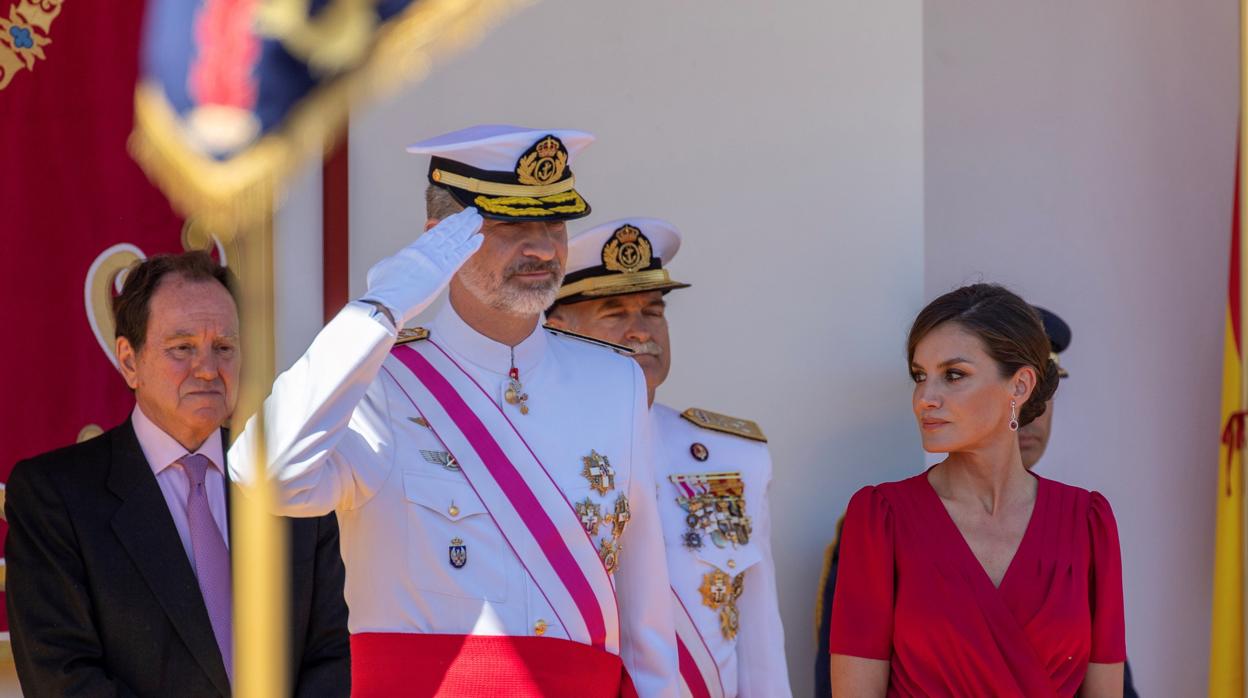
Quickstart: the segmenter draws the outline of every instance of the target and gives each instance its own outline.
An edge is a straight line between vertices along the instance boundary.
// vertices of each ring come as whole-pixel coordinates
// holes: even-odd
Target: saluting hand
[[[381,260],[370,269],[367,275],[368,291],[362,300],[380,303],[390,310],[400,328],[409,322],[432,302],[449,283],[453,275],[482,244],[483,236],[478,234],[484,221],[476,208],[469,208],[447,217],[393,256]]]

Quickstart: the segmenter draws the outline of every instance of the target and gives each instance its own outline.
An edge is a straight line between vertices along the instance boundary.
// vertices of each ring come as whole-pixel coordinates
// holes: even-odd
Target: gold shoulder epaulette
[[[622,355],[631,356],[635,353],[633,350],[627,347],[573,332],[553,327],[549,325],[544,325],[545,329],[553,333],[575,339],[606,348],[608,348]]]
[[[396,346],[428,339],[430,335],[429,329],[421,327],[414,327],[412,328],[404,328],[399,331],[395,344]]]
[[[694,424],[703,428],[739,436],[745,438],[766,443],[767,439],[756,422],[736,418],[697,408],[689,408],[680,415]]]

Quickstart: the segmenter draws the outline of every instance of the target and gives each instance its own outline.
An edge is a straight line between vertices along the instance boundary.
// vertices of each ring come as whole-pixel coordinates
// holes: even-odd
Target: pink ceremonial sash
[[[612,581],[571,504],[500,407],[447,353],[431,340],[395,347],[391,352],[405,370],[388,362],[387,370],[454,459],[500,531],[546,599],[570,639],[618,655],[620,651],[618,610]]]
[[[672,592],[677,639],[678,658],[682,695],[687,698],[724,698],[725,693],[717,664],[706,643],[685,606],[673,588]]]

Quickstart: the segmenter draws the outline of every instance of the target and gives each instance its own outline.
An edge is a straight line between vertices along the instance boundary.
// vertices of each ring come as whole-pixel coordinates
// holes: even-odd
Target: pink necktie
[[[190,454],[180,460],[190,484],[187,502],[187,513],[195,568],[200,589],[227,674],[232,682],[232,601],[230,555],[219,529],[211,513],[205,485],[206,472],[211,465],[210,459],[200,454]]]

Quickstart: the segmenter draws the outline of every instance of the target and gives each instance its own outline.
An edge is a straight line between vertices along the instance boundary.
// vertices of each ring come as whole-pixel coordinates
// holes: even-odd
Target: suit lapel
[[[228,461],[228,454],[230,443],[230,433],[228,429],[222,429],[223,461],[221,465],[223,476],[224,493],[226,506],[227,530],[228,542],[231,552],[233,551],[233,532],[231,502],[231,491],[233,487],[229,474]]]
[[[122,500],[112,520],[112,528],[181,638],[222,695],[230,695],[230,686],[197,581],[162,492],[149,465],[144,457],[131,423],[128,421],[115,431],[108,484],[111,491]]]

